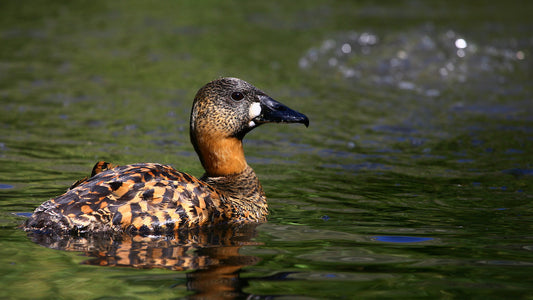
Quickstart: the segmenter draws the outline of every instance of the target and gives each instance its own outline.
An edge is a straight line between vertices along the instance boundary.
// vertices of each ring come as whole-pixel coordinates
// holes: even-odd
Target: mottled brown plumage
[[[150,234],[161,234],[187,228],[225,223],[264,222],[268,213],[266,198],[255,173],[246,162],[242,145],[242,139],[246,133],[261,124],[271,122],[302,123],[308,125],[307,117],[277,102],[250,84],[237,78],[222,78],[207,84],[199,90],[195,98],[191,114],[191,141],[206,171],[201,180],[168,166],[154,163],[144,163],[121,166],[115,166],[105,162],[96,163],[90,178],[85,178],[74,183],[65,194],[43,203],[26,222],[24,230],[43,232],[68,232],[77,234],[94,233],[115,233],[120,232]]]
[[[94,176],[106,170],[111,169],[118,166],[119,165],[114,165],[104,161],[98,161],[94,166],[91,173],[90,177],[85,177],[77,181],[71,185],[67,191],[68,191],[87,181],[89,178]]]

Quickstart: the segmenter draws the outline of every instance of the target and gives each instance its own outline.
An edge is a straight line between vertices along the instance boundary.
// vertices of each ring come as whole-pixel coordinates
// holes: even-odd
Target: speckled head
[[[242,149],[242,139],[250,130],[264,123],[301,123],[309,126],[309,121],[307,117],[274,100],[263,92],[247,82],[237,78],[222,78],[208,83],[199,90],[195,97],[191,114],[190,127],[191,140],[197,152],[208,175],[221,176],[240,172],[247,166]]]

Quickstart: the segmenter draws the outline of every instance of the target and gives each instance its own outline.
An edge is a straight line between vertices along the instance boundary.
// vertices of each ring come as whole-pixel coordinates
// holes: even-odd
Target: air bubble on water
[[[456,35],[454,31],[452,30],[448,30],[445,34],[447,38],[451,38],[450,39],[455,37]]]
[[[300,57],[299,63],[299,67],[303,69],[305,69],[309,67],[310,65],[309,61],[304,57],[302,57],[301,59]]]
[[[398,87],[401,89],[406,90],[414,90],[416,86],[414,83],[405,81],[402,81],[398,83]]]
[[[359,38],[359,44],[362,45],[373,45],[377,43],[377,36],[369,33],[363,33]]]
[[[467,43],[465,39],[460,38],[456,40],[455,41],[455,46],[459,49],[463,49],[467,47]]]
[[[450,71],[454,71],[455,67],[453,63],[451,62],[450,62],[446,64],[446,69]]]
[[[398,58],[403,60],[407,59],[408,56],[406,51],[405,50],[401,50],[397,52],[397,56]]]
[[[422,38],[422,45],[424,49],[429,50],[430,50],[435,48],[435,43],[432,38],[426,35],[425,34]]]
[[[319,57],[318,51],[314,49],[312,49],[308,51],[308,55],[307,55],[310,60],[313,61],[317,61]]]
[[[346,78],[359,77],[360,77],[360,72],[357,71],[351,68],[349,68],[345,66],[340,66],[339,69]]]
[[[436,89],[430,89],[425,91],[426,96],[431,97],[435,97],[440,96],[440,91]]]
[[[393,68],[401,66],[401,62],[400,60],[396,58],[392,58],[390,61],[390,66]]]
[[[341,50],[344,54],[349,54],[352,50],[351,46],[349,45],[351,44],[346,43],[342,45]]]
[[[321,47],[321,50],[325,52],[334,48],[336,44],[337,43],[333,40],[329,39],[324,41]]]

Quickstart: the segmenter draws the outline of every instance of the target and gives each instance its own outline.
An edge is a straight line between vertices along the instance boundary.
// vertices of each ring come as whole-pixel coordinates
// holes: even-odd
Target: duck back
[[[210,185],[185,173],[180,172],[169,166],[155,163],[143,163],[116,167],[97,174],[61,195],[42,204],[26,223],[26,230],[80,233],[95,232],[123,232],[152,234],[172,231],[181,228],[226,222],[232,219],[232,212],[225,197]]]

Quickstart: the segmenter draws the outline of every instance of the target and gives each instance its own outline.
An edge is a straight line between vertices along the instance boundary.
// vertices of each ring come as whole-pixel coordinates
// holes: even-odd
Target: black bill
[[[308,127],[309,125],[309,119],[303,114],[293,110],[279,102],[267,96],[259,96],[260,101],[261,109],[259,116],[255,117],[253,120],[257,125],[265,123],[301,123]]]

